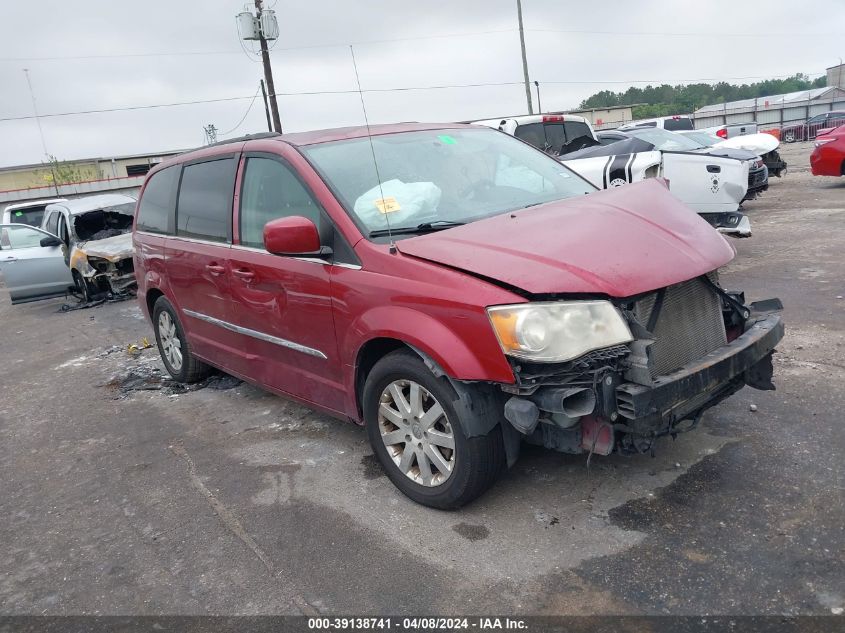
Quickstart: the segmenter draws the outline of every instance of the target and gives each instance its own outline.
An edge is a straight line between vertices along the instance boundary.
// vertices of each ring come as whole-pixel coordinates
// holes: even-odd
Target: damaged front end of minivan
[[[588,352],[566,363],[540,363],[511,358],[516,384],[501,386],[510,397],[505,404],[505,417],[530,443],[566,453],[641,453],[653,451],[656,438],[682,433],[697,427],[703,412],[745,386],[765,390],[772,390],[772,355],[784,332],[778,299],[746,304],[742,293],[722,290],[715,272],[651,292],[622,300],[602,301],[623,320],[630,334],[617,344]]]
[[[110,292],[117,295],[133,292],[137,285],[134,270],[131,234],[126,234],[102,240],[81,243],[76,246],[72,255],[73,269],[79,271],[83,278],[90,286],[94,293]]]

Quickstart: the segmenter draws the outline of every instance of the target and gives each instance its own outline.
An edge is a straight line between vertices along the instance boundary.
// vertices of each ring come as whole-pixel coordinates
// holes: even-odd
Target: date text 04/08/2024
[[[412,630],[467,630],[471,629],[488,630],[518,630],[527,628],[525,621],[520,619],[492,617],[462,618],[406,617],[401,619],[377,617],[354,617],[350,618],[308,618],[308,628],[312,630]]]

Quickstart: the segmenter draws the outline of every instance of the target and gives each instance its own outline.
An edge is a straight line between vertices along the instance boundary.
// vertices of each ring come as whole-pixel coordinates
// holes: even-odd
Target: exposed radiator
[[[666,374],[686,364],[696,360],[727,343],[720,296],[703,281],[698,278],[667,287],[657,319],[652,331],[657,341],[649,347],[650,367],[652,377]],[[641,324],[647,326],[659,294],[655,292],[636,302],[634,306],[634,313]],[[709,275],[712,280],[716,281],[716,272]]]

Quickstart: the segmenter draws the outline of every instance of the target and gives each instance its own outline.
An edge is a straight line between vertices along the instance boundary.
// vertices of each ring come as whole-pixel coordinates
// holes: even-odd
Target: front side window
[[[465,223],[506,212],[593,192],[594,187],[556,160],[501,132],[479,127],[474,129],[445,129],[397,133],[323,143],[304,147],[303,151],[365,234],[375,237],[387,228],[409,231],[434,223]]]
[[[59,217],[58,231],[57,233],[58,237],[67,245],[69,244],[69,240],[67,224],[66,220],[63,215]]]
[[[228,242],[231,238],[231,211],[235,172],[233,159],[227,158],[186,165],[183,170],[177,206],[177,235],[218,242]]]
[[[247,159],[241,194],[239,219],[240,243],[246,246],[264,248],[263,233],[264,225],[271,220],[283,217],[302,216],[312,220],[319,228],[320,224],[320,208],[310,193],[294,174],[290,168],[277,160],[258,157],[251,157]]]
[[[26,226],[16,226],[5,226],[0,229],[0,244],[3,250],[9,250],[40,247],[40,240],[48,236],[45,233],[34,228]]]
[[[61,213],[57,211],[52,211],[48,217],[47,224],[46,222],[45,228],[48,232],[56,236],[58,232],[58,223]]]
[[[175,227],[175,217],[173,205],[173,193],[175,184],[179,174],[179,166],[171,166],[153,174],[147,183],[138,207],[138,216],[136,222],[138,230],[164,234],[172,234]]]

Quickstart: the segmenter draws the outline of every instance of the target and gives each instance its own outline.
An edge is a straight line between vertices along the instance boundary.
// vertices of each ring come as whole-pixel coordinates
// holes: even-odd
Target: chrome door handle
[[[7,262],[12,262],[17,261],[17,258],[15,257],[9,256],[3,258],[2,261]]]
[[[211,274],[217,276],[221,275],[225,272],[225,268],[223,266],[216,264],[209,264],[205,267]]]
[[[245,269],[237,269],[232,271],[234,275],[245,281],[250,282],[255,279],[256,274],[252,271]]]

